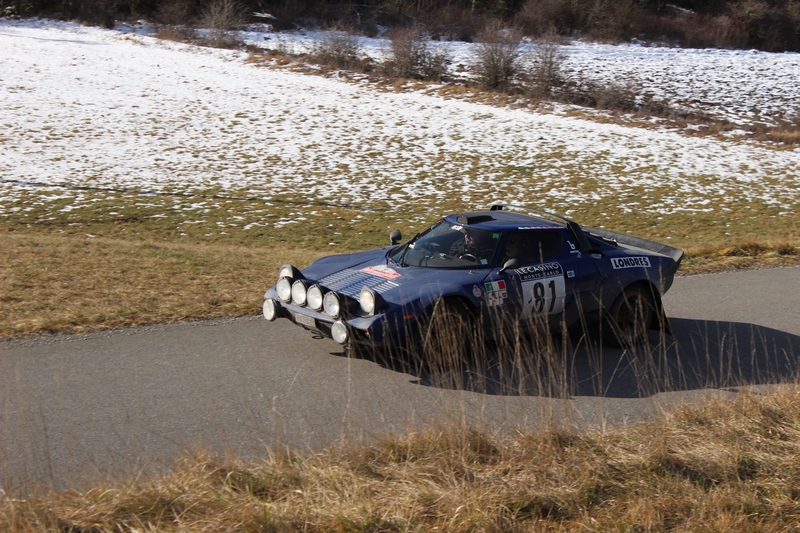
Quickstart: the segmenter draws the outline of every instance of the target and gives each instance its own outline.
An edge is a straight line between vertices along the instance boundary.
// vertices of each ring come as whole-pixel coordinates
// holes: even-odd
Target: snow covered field
[[[62,212],[91,208],[94,203],[123,191],[177,194],[171,208],[185,212],[186,224],[200,223],[216,200],[188,195],[205,192],[264,200],[243,205],[219,231],[282,226],[313,216],[320,205],[354,205],[385,212],[412,211],[417,220],[431,220],[439,203],[455,201],[471,208],[499,199],[570,213],[609,197],[622,212],[638,212],[652,218],[671,213],[770,207],[778,216],[796,217],[800,199],[800,149],[780,150],[753,143],[690,137],[671,131],[620,126],[524,110],[511,110],[415,93],[387,93],[370,86],[260,67],[246,62],[247,54],[160,41],[137,34],[44,21],[0,22],[0,219],[52,204]],[[635,76],[655,94],[711,109],[742,122],[774,115],[790,115],[800,109],[800,55],[573,44],[570,48],[570,68],[603,79]],[[296,207],[287,213],[274,208],[274,199],[291,199]],[[465,45],[452,44],[454,55],[464,54]],[[373,42],[375,54],[385,45]]]
[[[772,125],[777,121],[791,119],[800,114],[800,53],[773,54],[754,50],[684,49],[631,45],[609,45],[590,43],[574,42],[561,48],[565,54],[564,75],[577,82],[585,80],[601,83],[629,84],[641,90],[641,97],[669,103],[675,106],[740,124],[760,123]],[[255,32],[244,32],[243,37],[248,44],[264,48],[280,48],[294,53],[309,52],[321,36],[312,32],[298,32],[282,34],[266,34]],[[433,47],[445,50],[463,75],[473,64],[476,56],[474,44],[461,42],[432,42]],[[380,62],[391,57],[387,39],[360,38],[360,45],[365,54]],[[521,46],[522,58],[531,58],[535,44],[528,43]]]

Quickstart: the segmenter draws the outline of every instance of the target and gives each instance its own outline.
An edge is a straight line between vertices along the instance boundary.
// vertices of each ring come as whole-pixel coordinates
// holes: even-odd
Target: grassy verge
[[[800,453],[800,398],[796,388],[787,386],[764,396],[741,391],[734,399],[714,400],[680,409],[657,422],[601,433],[578,434],[556,428],[541,433],[495,437],[470,428],[441,428],[382,440],[373,445],[334,450],[304,458],[287,452],[260,462],[224,460],[205,454],[185,457],[171,472],[160,477],[105,484],[85,491],[52,492],[25,499],[5,499],[0,502],[0,528],[9,531],[426,531],[783,531],[793,529],[800,518]]]
[[[22,234],[1,234],[0,239],[4,252],[0,258],[2,317],[0,333],[3,337],[36,333],[75,333],[115,327],[256,313],[260,308],[263,292],[272,284],[279,265],[290,260],[307,263],[317,256],[314,252],[283,248],[279,250],[219,244],[187,244],[147,241],[129,241],[99,237]]]

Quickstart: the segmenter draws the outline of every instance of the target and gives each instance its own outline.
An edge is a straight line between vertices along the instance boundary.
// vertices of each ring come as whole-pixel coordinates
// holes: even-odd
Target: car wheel
[[[603,337],[605,342],[612,346],[620,348],[631,348],[646,343],[649,330],[655,316],[656,311],[653,297],[650,290],[642,286],[634,286],[624,290],[616,300],[609,310],[604,325]]]
[[[439,300],[435,304],[431,312],[423,338],[423,355],[426,365],[433,376],[441,377],[449,375],[455,378],[460,378],[465,362],[469,360],[469,353],[473,344],[472,317],[467,307],[462,303],[453,301]]]

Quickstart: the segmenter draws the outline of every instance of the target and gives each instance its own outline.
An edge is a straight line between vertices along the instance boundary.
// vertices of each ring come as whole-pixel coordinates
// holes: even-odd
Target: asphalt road
[[[203,449],[247,457],[263,457],[268,447],[287,446],[304,451],[369,440],[388,432],[402,432],[444,422],[467,422],[493,433],[555,424],[571,427],[612,427],[651,418],[668,406],[713,394],[731,394],[740,383],[764,385],[795,376],[800,355],[800,268],[782,268],[679,278],[663,301],[674,331],[672,336],[652,335],[653,351],[635,356],[620,350],[600,349],[577,336],[556,345],[568,357],[538,363],[520,374],[512,363],[491,362],[483,380],[470,371],[444,384],[423,373],[399,369],[382,359],[346,356],[335,342],[316,338],[283,320],[271,324],[258,317],[160,326],[84,335],[0,342],[0,488],[21,492],[42,486],[79,487],[103,478],[124,476],[166,468],[179,455]]]

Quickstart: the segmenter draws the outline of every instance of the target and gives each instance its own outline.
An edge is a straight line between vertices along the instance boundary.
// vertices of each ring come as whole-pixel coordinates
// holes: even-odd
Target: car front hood
[[[385,250],[375,250],[356,254],[326,257],[316,262],[303,272],[306,277],[329,289],[356,299],[363,287],[367,287],[382,295],[387,300],[399,303],[417,297],[423,287],[434,285],[466,286],[473,292],[473,286],[481,283],[488,273],[490,269],[467,269],[449,270],[409,266],[401,267],[395,263],[387,262]]]

